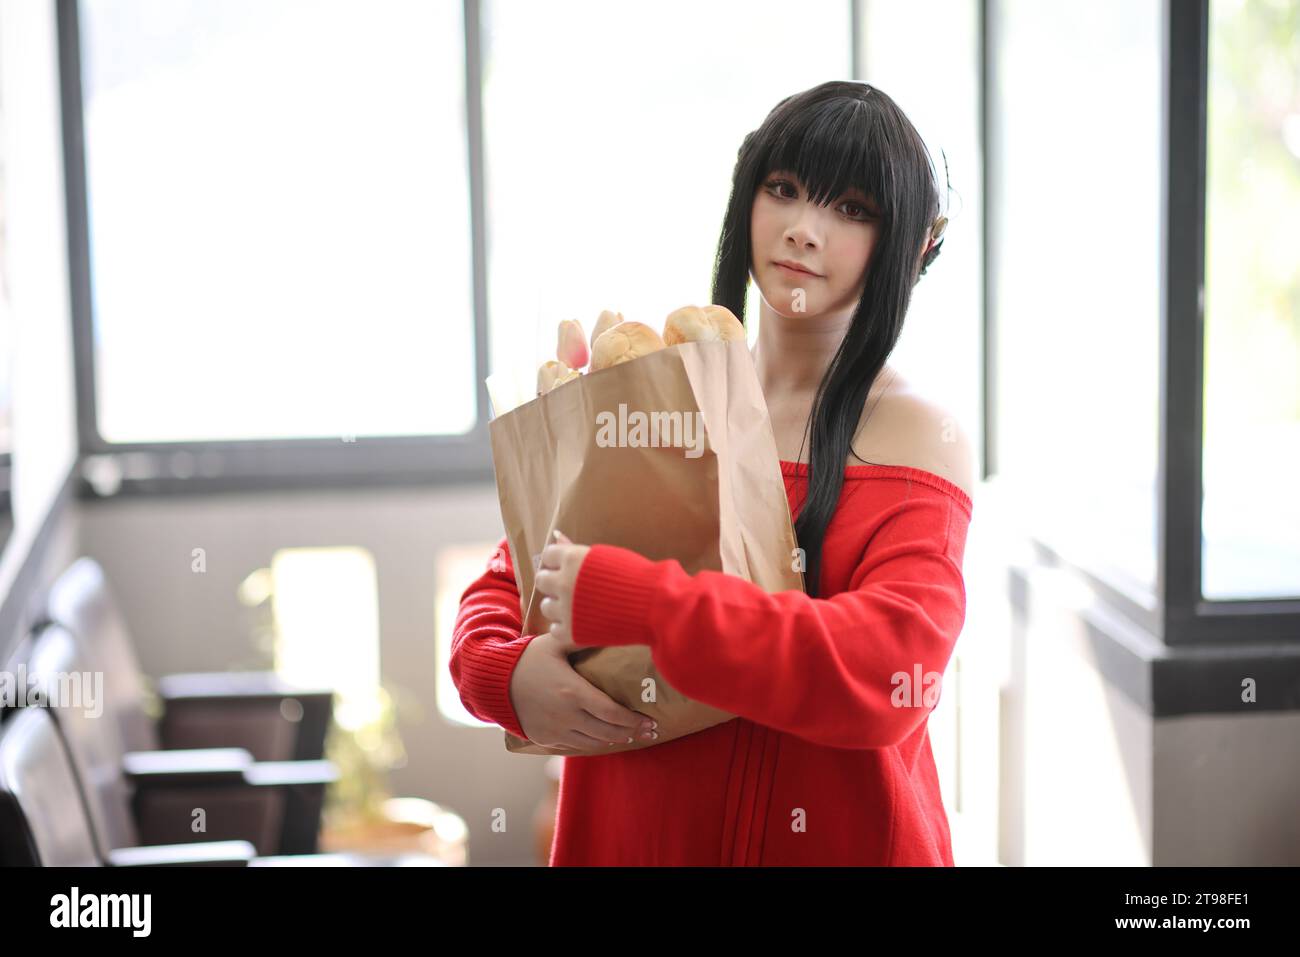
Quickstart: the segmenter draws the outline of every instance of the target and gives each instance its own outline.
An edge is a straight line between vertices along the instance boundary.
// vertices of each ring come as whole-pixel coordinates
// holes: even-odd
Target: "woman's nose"
[[[805,203],[802,210],[787,231],[787,237],[792,239],[802,247],[815,248],[820,240],[821,226],[819,221],[821,213],[810,203]]]
[[[801,248],[814,249],[819,245],[819,240],[814,230],[800,225],[795,225],[788,231],[787,236],[792,239]]]

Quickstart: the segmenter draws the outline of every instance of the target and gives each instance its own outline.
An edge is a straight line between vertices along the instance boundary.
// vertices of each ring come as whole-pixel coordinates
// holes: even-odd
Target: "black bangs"
[[[764,177],[775,170],[789,170],[796,175],[814,203],[823,206],[855,188],[879,206],[876,211],[887,219],[892,211],[884,161],[889,152],[882,140],[882,129],[875,111],[867,100],[838,97],[806,105],[782,118],[772,126],[769,143],[756,143],[756,161]]]

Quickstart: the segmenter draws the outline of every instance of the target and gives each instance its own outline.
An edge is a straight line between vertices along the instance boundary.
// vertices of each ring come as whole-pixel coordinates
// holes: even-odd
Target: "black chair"
[[[112,849],[106,856],[101,855],[84,802],[82,786],[51,714],[44,707],[29,707],[12,711],[0,728],[0,866],[444,866],[439,860],[426,855],[371,856],[344,854],[257,857],[252,843],[237,840]]]
[[[332,717],[334,690],[291,687],[272,672],[230,672],[174,674],[160,678],[153,689],[140,668],[126,623],[117,606],[101,567],[93,558],[81,557],[59,576],[46,598],[44,618],[37,625],[59,624],[76,636],[96,669],[104,671],[107,696],[127,751],[240,747],[259,761],[318,760],[324,756],[326,737]]]
[[[254,848],[248,841],[208,842],[171,847],[131,848],[102,857],[88,822],[81,795],[81,787],[49,712],[40,706],[14,710],[0,728],[0,866],[90,866],[159,863],[245,866],[254,857]]]
[[[69,630],[50,624],[36,636],[26,663],[28,679],[61,732],[75,773],[82,784],[83,796],[101,860],[122,848],[203,841],[247,840],[260,855],[315,853],[326,786],[339,778],[331,761],[256,762],[248,752],[239,748],[128,752],[115,713],[111,686],[106,679],[99,690],[85,688],[97,673]]]

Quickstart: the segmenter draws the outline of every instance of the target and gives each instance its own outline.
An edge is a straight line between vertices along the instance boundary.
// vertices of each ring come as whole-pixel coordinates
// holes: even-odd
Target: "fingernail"
[[[625,743],[634,743],[634,739],[633,737],[629,737]]]

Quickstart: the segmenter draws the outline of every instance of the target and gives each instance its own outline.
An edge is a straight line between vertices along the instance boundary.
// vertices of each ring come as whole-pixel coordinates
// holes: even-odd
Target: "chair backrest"
[[[285,813],[286,792],[282,788],[249,786],[242,779],[237,784],[204,782],[136,790],[124,767],[125,748],[113,713],[109,683],[93,686],[100,675],[92,669],[79,639],[61,625],[47,624],[35,636],[26,665],[28,681],[43,694],[42,708],[49,711],[60,732],[79,782],[99,857],[107,863],[114,851],[143,844],[165,844],[237,839],[248,840],[261,852],[271,853],[279,844]],[[93,687],[93,694],[69,702],[68,690],[84,690]],[[194,811],[204,809],[204,828],[194,831]]]
[[[42,706],[11,710],[0,730],[0,866],[95,866],[100,863],[75,772],[51,715]]]
[[[138,661],[127,624],[115,602],[102,568],[92,557],[84,556],[78,559],[61,574],[50,589],[46,604],[47,616],[76,635],[95,667],[104,672],[106,707],[111,709],[111,719],[119,726],[124,748],[129,751],[151,751],[160,748],[158,729],[154,718],[145,711],[145,704],[149,691]]]
[[[83,795],[101,859],[107,860],[111,849],[136,846],[140,838],[131,812],[131,789],[123,773],[124,748],[119,725],[113,720],[109,685],[104,674],[93,667],[73,634],[59,625],[46,625],[36,636],[26,665],[28,682],[43,694],[42,710],[49,710],[61,734],[74,770],[83,787]],[[68,700],[71,693],[80,691],[80,700]]]

